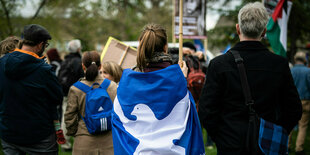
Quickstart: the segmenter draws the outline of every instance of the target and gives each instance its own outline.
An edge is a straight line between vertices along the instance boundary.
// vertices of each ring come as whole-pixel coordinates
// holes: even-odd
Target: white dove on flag
[[[135,115],[137,119],[133,121],[128,119],[124,114],[119,102],[118,98],[116,96],[114,103],[114,110],[120,119],[126,131],[139,140],[139,144],[135,150],[134,155],[143,154],[143,155],[158,154],[170,154],[185,155],[185,148],[174,144],[173,140],[179,140],[185,131],[190,111],[190,103],[189,94],[187,93],[185,97],[176,104],[168,116],[159,121],[155,116],[154,113],[150,108],[150,107],[142,103],[136,105],[130,115]]]

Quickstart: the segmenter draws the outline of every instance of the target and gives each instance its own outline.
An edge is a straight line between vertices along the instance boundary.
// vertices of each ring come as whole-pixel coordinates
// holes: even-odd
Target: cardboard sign
[[[120,65],[123,69],[130,68],[134,67],[136,64],[137,51],[135,48],[131,47],[120,41],[110,36],[105,46],[101,55],[101,62],[112,61]]]

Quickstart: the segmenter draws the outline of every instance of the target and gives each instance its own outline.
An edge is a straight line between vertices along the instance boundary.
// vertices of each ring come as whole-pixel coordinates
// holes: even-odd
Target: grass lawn
[[[310,124],[307,129],[307,133],[306,138],[304,145],[304,150],[306,155],[310,155]],[[292,141],[292,146],[291,150],[293,151],[289,152],[290,155],[295,155],[295,149],[294,149],[295,147],[297,135],[297,131],[295,130],[293,130]],[[214,148],[212,149],[206,149],[206,155],[216,155],[217,153],[216,148],[214,143]],[[203,134],[204,142],[206,142],[206,132],[207,131],[203,130]]]
[[[307,130],[307,134],[304,146],[304,148],[306,155],[310,154],[310,125]],[[214,148],[212,149],[206,149],[206,155],[216,155],[217,153],[216,148],[214,143]],[[297,134],[297,131],[294,130],[293,132],[292,139],[292,143],[294,149],[295,147],[296,138]],[[59,155],[70,155],[73,153],[71,152],[62,152],[60,148],[59,151]],[[206,132],[207,131],[203,130],[203,134],[204,142],[206,142]],[[0,155],[3,155],[2,148],[0,145]],[[293,151],[289,153],[291,154],[289,155],[295,155],[295,152]],[[293,148],[292,150],[294,150]]]

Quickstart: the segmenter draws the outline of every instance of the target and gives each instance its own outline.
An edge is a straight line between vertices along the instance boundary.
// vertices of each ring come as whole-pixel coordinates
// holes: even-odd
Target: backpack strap
[[[100,87],[106,90],[107,90],[107,89],[111,82],[110,80],[105,78],[103,82],[101,83]]]
[[[87,85],[79,81],[78,81],[72,85],[76,87],[85,93],[88,93],[91,89],[92,88]]]
[[[199,61],[198,59],[197,61],[198,57],[196,60],[196,57],[192,56],[191,57],[187,56],[185,58],[189,69],[191,70],[201,70],[201,65]],[[194,68],[194,63],[197,63],[198,67],[197,69]]]

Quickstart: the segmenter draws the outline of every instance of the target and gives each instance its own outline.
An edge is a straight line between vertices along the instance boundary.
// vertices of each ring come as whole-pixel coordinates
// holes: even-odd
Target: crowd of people
[[[215,144],[219,155],[238,155],[283,154],[287,154],[292,145],[290,140],[277,148],[270,143],[281,140],[271,139],[267,142],[263,140],[257,140],[263,137],[264,121],[270,122],[271,126],[280,127],[282,139],[291,139],[291,132],[298,123],[298,133],[295,150],[297,155],[304,155],[304,143],[309,120],[310,102],[310,69],[306,66],[308,61],[305,52],[298,52],[294,58],[295,62],[294,67],[290,69],[286,59],[271,52],[261,43],[261,39],[265,36],[268,19],[267,11],[261,3],[255,2],[246,5],[240,9],[236,26],[236,31],[239,36],[240,41],[226,53],[211,60],[208,66],[203,52],[197,50],[192,42],[184,42],[183,47],[184,60],[179,62],[177,49],[168,49],[167,32],[162,26],[155,24],[147,24],[143,29],[139,38],[136,63],[131,69],[125,69],[114,62],[101,62],[99,53],[95,51],[82,51],[81,41],[77,39],[68,42],[67,54],[63,59],[57,48],[50,48],[44,53],[52,38],[47,29],[37,24],[25,25],[21,38],[13,36],[0,41],[0,137],[4,154],[58,154],[58,143],[63,151],[71,151],[74,155],[97,154],[206,154],[201,129],[205,127],[208,137],[207,146],[213,146],[212,140]],[[259,130],[259,136],[249,135],[251,118],[250,113],[254,113],[260,125],[256,126]],[[101,96],[108,96],[108,99],[99,101],[113,103],[113,108],[106,106],[93,108]],[[248,138],[256,140],[249,150]],[[95,95],[89,93],[100,89],[104,90]],[[91,127],[101,128],[92,134]],[[89,112],[97,112],[90,117]]]

